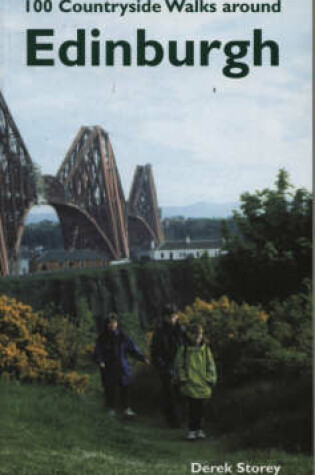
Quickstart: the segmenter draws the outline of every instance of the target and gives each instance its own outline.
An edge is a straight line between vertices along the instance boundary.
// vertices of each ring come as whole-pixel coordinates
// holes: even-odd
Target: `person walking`
[[[95,352],[97,361],[101,372],[101,377],[102,383],[105,393],[106,405],[109,410],[109,415],[114,416],[118,405],[118,398],[120,398],[120,404],[124,415],[131,417],[136,416],[135,412],[131,409],[129,401],[129,389],[132,382],[132,376],[130,366],[128,360],[128,355],[146,364],[150,363],[145,357],[131,338],[118,327],[118,316],[112,312],[107,318],[105,322],[105,331],[101,333],[97,339]]]
[[[170,427],[175,428],[180,427],[180,422],[178,406],[179,406],[179,394],[178,385],[175,379],[175,357],[179,348],[185,341],[185,329],[178,321],[178,314],[177,307],[173,304],[169,304],[165,306],[162,321],[157,326],[153,334],[151,348],[151,362],[157,371],[161,382],[162,390],[162,401],[163,411],[167,422]]]
[[[189,430],[187,436],[188,440],[204,439],[206,436],[204,429],[205,409],[206,402],[211,396],[212,392],[212,388],[216,383],[217,379],[216,368],[213,356],[209,346],[205,342],[203,338],[203,329],[201,325],[192,325],[188,333],[188,344],[182,345],[177,354],[175,364],[182,394],[186,396],[188,400],[189,414]]]

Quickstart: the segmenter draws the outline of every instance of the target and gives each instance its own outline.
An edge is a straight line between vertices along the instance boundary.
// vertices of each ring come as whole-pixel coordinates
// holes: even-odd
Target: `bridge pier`
[[[24,229],[25,218],[30,208],[37,203],[39,195],[43,194],[44,201],[55,208],[61,223],[66,249],[93,249],[103,252],[109,261],[129,258],[131,248],[139,247],[148,247],[153,240],[157,246],[163,239],[159,216],[156,193],[151,165],[137,166],[128,204],[125,199],[113,150],[108,133],[99,126],[81,127],[69,149],[55,177],[51,176],[44,176],[43,189],[37,178],[37,172],[21,136],[3,97],[0,91],[0,276],[18,272],[18,263],[17,258]]]

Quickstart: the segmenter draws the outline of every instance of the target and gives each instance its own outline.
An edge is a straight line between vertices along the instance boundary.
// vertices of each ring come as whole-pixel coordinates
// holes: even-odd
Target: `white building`
[[[184,241],[166,241],[157,247],[152,243],[151,249],[147,251],[142,251],[139,257],[147,257],[152,260],[158,261],[169,260],[184,260],[188,258],[199,258],[204,255],[211,257],[217,257],[221,252],[221,243],[219,240],[191,241],[189,237]]]

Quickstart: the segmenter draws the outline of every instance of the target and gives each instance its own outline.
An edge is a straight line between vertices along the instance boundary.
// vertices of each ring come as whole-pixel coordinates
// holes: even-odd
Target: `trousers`
[[[129,386],[121,384],[121,382],[112,380],[106,376],[105,371],[100,367],[101,380],[105,395],[106,402],[106,406],[111,409],[115,409],[116,406],[120,405],[123,410],[129,408]]]
[[[189,413],[189,430],[191,431],[195,431],[203,429],[204,423],[205,404],[207,400],[208,399],[200,399],[188,397]]]
[[[175,428],[180,426],[179,410],[180,398],[178,386],[173,383],[173,379],[171,375],[165,374],[160,374],[160,378],[162,387],[162,401],[163,411],[167,422],[169,426]]]

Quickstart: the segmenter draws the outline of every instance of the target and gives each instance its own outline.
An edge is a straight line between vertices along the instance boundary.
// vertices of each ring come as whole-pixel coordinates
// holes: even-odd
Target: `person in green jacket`
[[[203,339],[203,329],[201,325],[194,325],[189,329],[188,336],[188,343],[180,347],[176,356],[176,370],[179,380],[182,394],[188,398],[189,410],[189,431],[187,436],[187,440],[203,439],[207,436],[204,431],[204,421],[205,403],[210,397],[212,392],[212,388],[215,384],[217,379],[215,363],[210,349]]]

